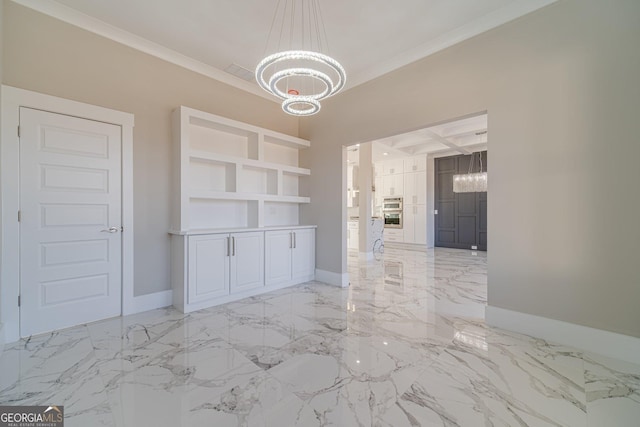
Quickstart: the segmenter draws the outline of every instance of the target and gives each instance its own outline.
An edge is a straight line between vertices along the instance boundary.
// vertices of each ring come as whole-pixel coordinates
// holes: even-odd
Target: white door
[[[20,107],[20,248],[21,294],[20,323],[21,335],[26,336],[120,315],[122,286],[121,265],[121,126]]]
[[[294,231],[293,236],[292,267],[292,276],[294,280],[305,279],[315,274],[315,229],[301,229]]]
[[[229,294],[229,260],[231,253],[231,241],[228,234],[215,234],[211,235],[205,235],[189,236],[188,253],[188,303],[191,304],[215,298]]]
[[[262,287],[264,286],[264,232],[250,232],[248,233],[237,233],[231,234],[231,248],[230,269],[231,273],[230,280],[230,292],[232,293]]]
[[[276,231],[269,231],[265,232],[265,284],[268,286],[287,282],[291,280],[291,252],[293,244],[293,235],[291,231],[287,230],[280,230]]]

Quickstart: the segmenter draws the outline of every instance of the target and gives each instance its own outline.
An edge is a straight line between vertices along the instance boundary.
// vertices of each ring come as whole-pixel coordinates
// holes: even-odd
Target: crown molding
[[[67,6],[54,1],[32,0],[11,0],[15,3],[52,17],[85,30],[101,36],[176,65],[274,102],[278,102],[278,99],[267,93],[258,86],[229,74],[214,67],[194,59],[161,45],[104,22]]]
[[[559,0],[518,0],[470,22],[465,25],[403,52],[376,66],[354,76],[349,76],[350,80],[345,88],[347,90],[362,84],[440,51],[511,21],[558,1]]]
[[[274,102],[280,102],[277,98],[265,92],[258,86],[227,73],[221,70],[161,45],[116,27],[55,1],[31,0],[10,0],[16,3],[83,29],[166,61]],[[418,46],[407,50],[367,70],[349,78],[344,91],[348,90],[416,61],[539,9],[559,0],[517,0],[465,25]]]

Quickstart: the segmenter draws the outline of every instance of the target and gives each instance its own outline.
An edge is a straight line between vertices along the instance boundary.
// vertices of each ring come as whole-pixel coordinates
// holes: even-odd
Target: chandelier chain
[[[328,56],[329,46],[320,0],[290,0],[278,0],[276,10],[273,17],[265,49],[265,56],[256,67],[256,80],[262,88],[283,100],[282,107],[285,112],[295,115],[313,115],[320,110],[320,100],[338,93],[345,86],[346,74],[340,63]],[[277,37],[277,52],[269,55],[270,48]],[[278,13],[282,13],[282,18],[278,23]],[[284,40],[289,35],[289,41]]]

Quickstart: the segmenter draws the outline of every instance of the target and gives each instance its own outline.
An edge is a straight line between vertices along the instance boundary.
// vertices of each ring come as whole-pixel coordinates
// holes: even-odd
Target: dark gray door
[[[435,159],[435,205],[438,212],[435,218],[435,246],[465,249],[471,249],[474,245],[479,250],[487,250],[487,193],[453,193],[453,175],[461,173],[468,173],[471,155],[460,155]],[[482,152],[483,170],[487,171],[487,151]],[[473,172],[478,172],[480,167],[476,153]]]

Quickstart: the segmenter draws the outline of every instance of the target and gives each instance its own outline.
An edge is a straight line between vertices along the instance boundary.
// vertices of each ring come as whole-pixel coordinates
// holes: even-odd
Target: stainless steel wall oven
[[[383,201],[383,208],[384,228],[403,228],[403,213],[402,198],[397,197],[395,198],[385,198]]]

